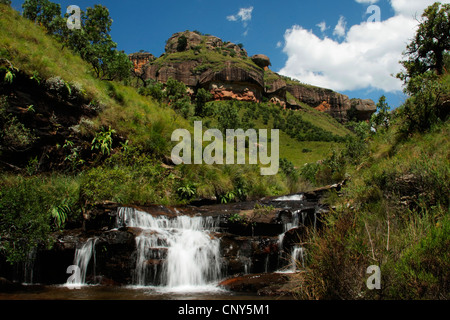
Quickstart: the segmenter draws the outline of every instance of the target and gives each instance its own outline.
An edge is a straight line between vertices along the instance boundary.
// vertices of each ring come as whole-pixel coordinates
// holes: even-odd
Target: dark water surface
[[[66,286],[32,286],[30,285],[10,293],[0,293],[0,300],[195,300],[200,301],[205,300],[262,300],[292,300],[292,297],[267,297],[246,293],[236,293],[227,291],[212,287],[203,292],[201,289],[188,291],[180,290],[175,292],[153,287],[137,287],[125,286],[121,287],[103,286],[84,286],[79,289],[71,289]]]

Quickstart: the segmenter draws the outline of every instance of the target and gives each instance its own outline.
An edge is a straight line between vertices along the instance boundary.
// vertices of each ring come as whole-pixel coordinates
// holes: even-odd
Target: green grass
[[[325,201],[335,208],[324,219],[326,226],[324,231],[315,235],[310,248],[310,265],[308,271],[300,281],[298,292],[303,298],[328,299],[449,299],[449,275],[450,257],[447,250],[450,240],[449,218],[450,170],[450,123],[447,121],[424,134],[415,133],[407,141],[397,142],[397,128],[399,124],[394,123],[392,128],[388,132],[376,135],[369,143],[370,156],[366,157],[356,166],[349,166],[346,171],[351,177],[340,197],[331,193]],[[365,287],[366,276],[365,271],[369,265],[379,265],[382,271],[382,290],[370,291]]]

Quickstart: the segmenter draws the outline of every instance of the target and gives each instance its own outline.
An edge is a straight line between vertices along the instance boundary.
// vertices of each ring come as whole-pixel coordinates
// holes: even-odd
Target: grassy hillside
[[[333,209],[323,217],[324,229],[314,233],[309,248],[309,264],[307,269],[296,278],[297,294],[303,298],[312,299],[449,299],[450,257],[448,247],[450,243],[450,211],[449,206],[450,182],[450,125],[445,106],[450,91],[449,74],[447,73],[433,81],[432,92],[424,86],[408,100],[406,104],[392,114],[389,129],[378,127],[377,134],[366,131],[362,137],[363,143],[345,147],[342,152],[325,161],[318,170],[330,175],[340,172],[350,178],[340,194],[330,193],[324,201]],[[369,290],[365,284],[371,274],[367,274],[367,268],[372,265],[380,266],[381,272],[381,290]],[[422,100],[424,93],[439,99]],[[441,115],[433,117],[433,113]]]

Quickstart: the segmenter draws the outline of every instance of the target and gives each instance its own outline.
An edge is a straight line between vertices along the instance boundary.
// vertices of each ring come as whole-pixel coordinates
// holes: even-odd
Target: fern
[[[70,206],[66,204],[62,204],[62,205],[52,207],[51,214],[52,218],[54,219],[54,223],[57,228],[60,229],[64,226],[68,219],[68,215],[69,215],[71,211]]]

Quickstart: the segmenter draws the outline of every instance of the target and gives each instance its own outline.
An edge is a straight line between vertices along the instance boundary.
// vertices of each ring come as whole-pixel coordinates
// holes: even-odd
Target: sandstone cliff
[[[348,96],[326,89],[306,85],[299,82],[279,75],[268,68],[271,64],[269,57],[259,54],[249,57],[242,45],[226,42],[217,37],[196,32],[185,31],[175,34],[167,41],[164,54],[156,59],[150,54],[134,54],[129,56],[135,67],[135,74],[142,74],[144,78],[166,83],[169,78],[173,78],[187,85],[190,90],[194,92],[201,87],[211,91],[215,100],[229,100],[233,99],[242,101],[261,102],[264,98],[283,107],[299,109],[305,104],[320,111],[328,113],[341,122],[345,122],[348,118],[347,114],[350,110],[359,120],[368,120],[376,110],[375,103],[371,100],[354,99],[350,100]]]

